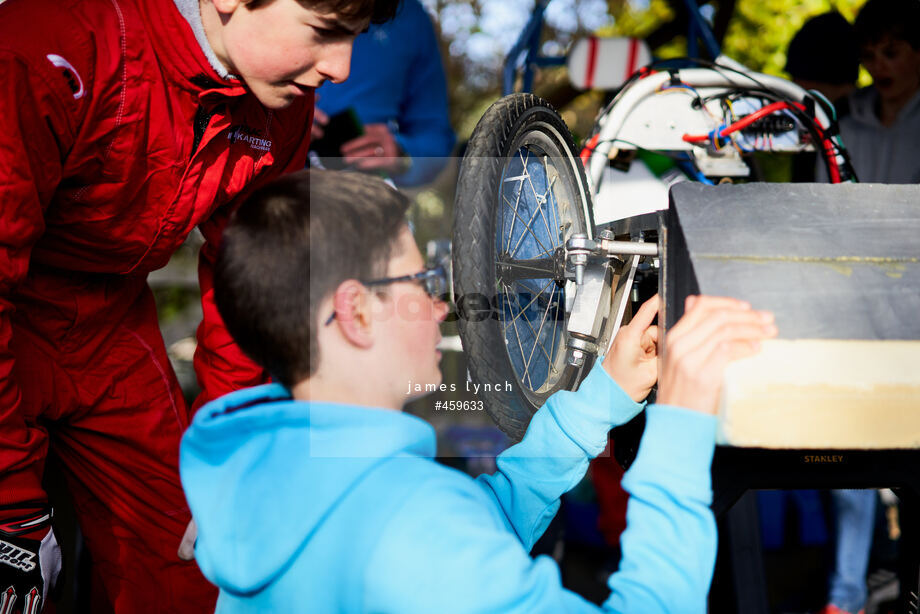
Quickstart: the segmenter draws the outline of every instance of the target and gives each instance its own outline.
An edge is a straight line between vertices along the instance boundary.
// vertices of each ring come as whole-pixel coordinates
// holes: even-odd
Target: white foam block
[[[787,449],[891,449],[920,448],[920,341],[801,339],[766,341],[759,355],[730,364],[726,371],[720,404],[718,442],[730,446]]]

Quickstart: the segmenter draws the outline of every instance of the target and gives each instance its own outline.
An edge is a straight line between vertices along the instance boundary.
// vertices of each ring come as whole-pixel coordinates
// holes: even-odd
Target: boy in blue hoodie
[[[523,440],[497,457],[498,472],[474,479],[434,462],[435,434],[430,424],[399,411],[417,385],[439,384],[439,324],[448,310],[439,298],[444,271],[426,269],[404,218],[409,201],[375,177],[307,170],[287,176],[250,196],[226,232],[215,275],[216,302],[230,332],[242,349],[274,375],[278,383],[232,393],[202,408],[183,439],[180,462],[183,485],[199,529],[195,555],[204,575],[221,588],[217,612],[381,612],[416,613],[704,612],[716,551],[716,531],[711,511],[710,463],[714,445],[714,413],[723,368],[728,361],[755,353],[760,340],[776,333],[771,316],[732,298],[690,297],[685,316],[669,331],[660,373],[658,367],[657,298],[645,304],[617,336],[608,356],[589,373],[577,392],[558,392],[535,414]],[[563,588],[555,561],[527,554],[557,511],[560,496],[581,480],[591,459],[604,449],[609,430],[635,416],[660,375],[658,404],[649,407],[646,431],[636,459],[623,481],[630,499],[620,570],[610,577],[611,595],[600,608]]]

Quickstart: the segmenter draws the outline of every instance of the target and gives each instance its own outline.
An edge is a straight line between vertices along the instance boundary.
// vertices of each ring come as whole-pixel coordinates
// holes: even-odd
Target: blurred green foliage
[[[789,77],[783,71],[786,59],[786,48],[795,34],[810,17],[835,10],[852,22],[865,0],[840,0],[833,2],[826,0],[740,0],[737,4],[723,44],[724,52],[731,57],[757,71]]]
[[[158,311],[158,316],[161,323],[166,323],[180,316],[190,307],[196,305],[200,299],[200,292],[197,287],[191,287],[175,285],[157,287],[153,289],[154,296]]]
[[[735,4],[733,13],[722,46],[723,53],[756,71],[788,77],[784,70],[787,46],[795,34],[809,18],[830,11],[837,11],[852,22],[865,0],[738,0]],[[642,38],[666,21],[675,17],[670,3],[665,0],[650,0],[647,7],[639,8],[633,3],[616,0],[610,0],[610,11],[616,21],[610,26],[602,29],[597,33],[602,36],[628,36]],[[657,55],[667,58],[686,56],[686,37],[679,36],[655,50]]]

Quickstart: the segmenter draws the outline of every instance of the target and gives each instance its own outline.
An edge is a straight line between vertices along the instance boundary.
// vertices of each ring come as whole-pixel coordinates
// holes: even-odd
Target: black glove
[[[30,511],[14,520],[0,523],[0,614],[40,614],[48,595],[53,590],[61,571],[61,552],[50,524],[51,514],[50,509]]]

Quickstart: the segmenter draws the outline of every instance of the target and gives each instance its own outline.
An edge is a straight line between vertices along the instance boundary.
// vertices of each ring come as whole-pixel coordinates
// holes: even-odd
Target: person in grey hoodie
[[[854,24],[860,51],[860,61],[873,78],[873,84],[852,94],[849,99],[850,113],[840,121],[841,135],[851,154],[853,165],[860,181],[864,183],[889,183],[900,184],[920,182],[920,0],[869,0],[861,10]]]

